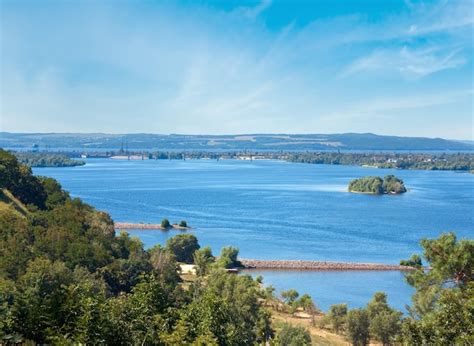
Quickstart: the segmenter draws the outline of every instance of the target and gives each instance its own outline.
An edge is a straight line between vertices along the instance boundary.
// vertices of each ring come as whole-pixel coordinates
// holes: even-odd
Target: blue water
[[[66,168],[35,168],[35,174],[51,176],[59,180],[65,189],[99,209],[109,212],[115,221],[157,223],[165,216],[174,222],[184,219],[193,227],[201,245],[210,245],[217,253],[222,246],[231,245],[239,247],[241,257],[264,259],[305,259],[339,261],[394,263],[419,251],[418,241],[424,237],[435,237],[444,231],[454,230],[460,237],[472,237],[474,222],[474,174],[452,172],[377,170],[363,167],[298,164],[275,161],[194,160],[190,161],[123,161],[108,159],[88,159],[86,166]],[[279,289],[294,287],[313,296],[323,310],[333,303],[346,302],[353,306],[363,306],[376,290],[385,290],[394,306],[401,308],[410,301],[411,290],[403,281],[399,272],[349,272],[311,273],[265,272],[265,282]],[[410,192],[396,196],[376,196],[347,193],[348,181],[359,176],[395,174],[404,180]],[[128,232],[139,237],[148,248],[157,243],[162,244],[177,232],[137,231]]]

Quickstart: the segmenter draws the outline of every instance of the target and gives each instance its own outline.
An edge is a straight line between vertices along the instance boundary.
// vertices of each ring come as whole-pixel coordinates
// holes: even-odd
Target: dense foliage
[[[194,235],[190,234],[180,234],[169,239],[166,244],[166,248],[173,253],[177,261],[187,263],[193,263],[194,254],[200,247],[197,239]]]
[[[424,250],[424,257],[429,264],[430,271],[420,266],[417,270],[407,275],[407,282],[415,288],[417,292],[412,296],[413,304],[410,308],[410,317],[404,325],[404,335],[407,342],[417,344],[474,344],[474,241],[466,239],[458,240],[452,232],[441,235],[438,239],[424,239],[421,243]]]
[[[367,345],[370,339],[374,339],[384,344],[431,345],[472,345],[474,341],[474,284],[473,280],[474,250],[474,241],[465,239],[458,241],[453,233],[447,233],[442,235],[437,239],[425,239],[420,242],[425,252],[423,257],[428,261],[428,268],[422,266],[420,255],[414,255],[408,260],[401,262],[416,268],[406,275],[407,282],[414,287],[416,291],[412,298],[413,304],[409,308],[409,316],[403,317],[402,313],[393,309],[388,305],[386,295],[381,292],[377,292],[365,308],[347,311],[347,306],[341,304],[332,306],[322,322],[324,326],[330,326],[336,333],[344,333],[353,344],[360,345]]]
[[[39,153],[29,152],[14,152],[15,155],[20,163],[30,167],[62,167],[81,166],[85,164],[85,162],[81,160],[74,160],[63,154],[51,153],[43,152]]]
[[[379,177],[373,176],[364,177],[357,179],[352,180],[349,184],[348,190],[351,192],[356,192],[376,194],[399,194],[403,193],[407,191],[402,180],[398,178],[393,175],[386,175],[383,180]]]
[[[36,343],[61,344],[134,344],[181,345],[185,344],[206,345],[244,345],[262,343],[273,337],[269,314],[262,308],[260,300],[263,291],[250,276],[230,275],[216,265],[206,268],[206,273],[187,289],[181,284],[177,256],[183,255],[185,260],[199,256],[205,259],[210,256],[210,250],[197,251],[197,240],[179,237],[164,248],[158,245],[146,251],[139,240],[123,233],[116,237],[112,221],[107,214],[99,212],[77,199],[71,199],[56,181],[46,178],[35,178],[27,167],[19,165],[15,157],[4,151],[0,151],[0,173],[2,193],[0,201],[0,343],[32,341]],[[183,244],[176,247],[170,244]]]

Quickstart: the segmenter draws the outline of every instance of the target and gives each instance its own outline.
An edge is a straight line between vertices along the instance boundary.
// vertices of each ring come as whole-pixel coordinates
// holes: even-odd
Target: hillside
[[[102,149],[117,150],[124,146],[128,149],[167,150],[267,150],[271,151],[282,150],[394,150],[436,150],[440,151],[449,150],[455,151],[468,150],[474,150],[474,143],[456,141],[437,138],[383,136],[369,133],[361,134],[352,133],[340,134],[252,134],[230,135],[186,135],[172,134],[168,135],[154,134],[112,134],[92,133],[88,134],[68,133],[13,133],[1,132],[0,137],[0,147],[6,148],[29,149],[36,145],[42,149]]]

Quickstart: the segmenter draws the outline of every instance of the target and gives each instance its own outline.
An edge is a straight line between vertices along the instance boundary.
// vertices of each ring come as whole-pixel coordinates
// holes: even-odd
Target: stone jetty
[[[321,271],[328,270],[332,271],[336,270],[345,271],[353,271],[357,270],[366,271],[371,271],[375,270],[384,271],[390,270],[403,271],[415,270],[413,267],[406,266],[385,264],[367,263],[334,262],[298,260],[266,260],[244,259],[239,259],[246,269],[259,269],[282,270],[306,270]]]

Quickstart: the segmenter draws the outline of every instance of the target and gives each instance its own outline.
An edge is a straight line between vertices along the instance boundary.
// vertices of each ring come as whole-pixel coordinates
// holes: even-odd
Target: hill
[[[287,150],[303,151],[310,150],[416,150],[424,151],[433,150],[441,151],[450,150],[455,151],[474,150],[474,144],[470,142],[465,142],[435,138],[413,137],[383,136],[369,133],[359,134],[355,133],[335,134],[253,134],[227,135],[188,135],[172,134],[168,135],[156,134],[114,134],[92,133],[87,134],[73,133],[16,133],[0,132],[0,147],[6,148],[29,149],[35,146],[44,149],[75,149],[79,150],[92,149],[102,149],[117,150],[124,146],[128,149],[133,150],[143,149],[152,150],[266,150],[270,151]]]

